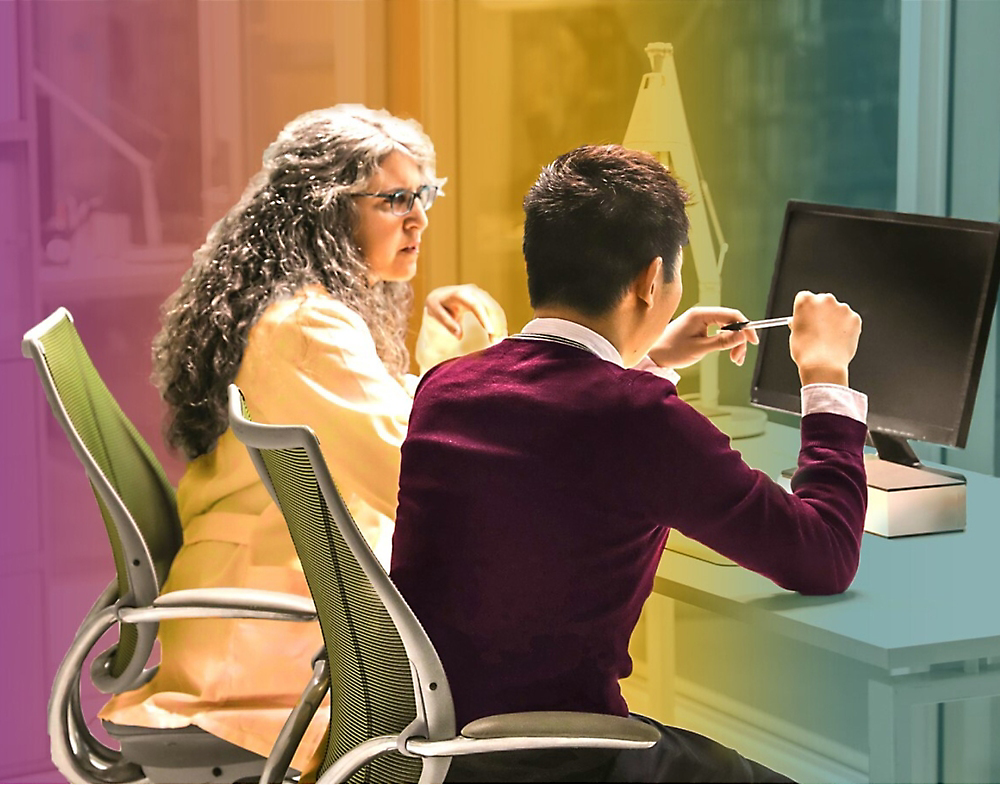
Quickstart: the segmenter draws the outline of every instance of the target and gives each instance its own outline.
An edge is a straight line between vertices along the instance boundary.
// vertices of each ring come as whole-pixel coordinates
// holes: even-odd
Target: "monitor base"
[[[864,530],[887,538],[956,531],[963,531],[966,527],[966,482],[962,475],[924,466],[913,467],[885,461],[871,455],[865,455],[865,462],[868,479],[869,502]]]

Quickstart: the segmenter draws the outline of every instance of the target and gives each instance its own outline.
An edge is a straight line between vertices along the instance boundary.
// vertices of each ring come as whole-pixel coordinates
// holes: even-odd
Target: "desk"
[[[782,637],[800,641],[875,667],[877,676],[868,679],[869,777],[871,782],[908,782],[927,775],[914,770],[914,707],[1000,695],[1000,614],[990,610],[1000,596],[1000,479],[968,473],[968,527],[966,531],[889,540],[865,533],[859,572],[848,593],[834,597],[805,597],[781,590],[765,578],[738,567],[719,566],[666,550],[657,571],[654,592],[704,610],[749,624]],[[773,474],[793,462],[797,449],[797,431],[776,427],[763,439],[734,444],[751,463]]]

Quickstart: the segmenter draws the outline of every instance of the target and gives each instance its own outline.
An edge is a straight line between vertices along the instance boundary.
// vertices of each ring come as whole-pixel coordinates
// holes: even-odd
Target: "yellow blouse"
[[[400,448],[405,435],[416,377],[394,378],[380,361],[370,332],[360,316],[318,287],[309,287],[268,307],[248,335],[248,343],[236,380],[255,420],[268,423],[306,424],[314,429],[332,474],[362,532],[383,564],[388,568],[398,484]],[[266,757],[279,731],[311,675],[311,659],[323,643],[317,623],[213,619],[172,621],[160,624],[161,664],[157,675],[143,688],[114,697],[101,712],[101,718],[120,724],[147,727],[181,727],[191,724]],[[282,515],[266,493],[243,445],[227,429],[213,451],[190,462],[178,486],[178,503],[184,538],[163,590],[210,587],[245,587],[310,595]],[[459,351],[458,341],[424,321],[417,355],[423,369]],[[322,740],[329,714],[321,709],[307,732],[291,765],[303,772]],[[480,348],[468,329],[461,351]]]

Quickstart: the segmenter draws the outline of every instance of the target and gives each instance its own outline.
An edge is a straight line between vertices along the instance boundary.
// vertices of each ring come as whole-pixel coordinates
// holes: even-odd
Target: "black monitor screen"
[[[864,320],[858,351],[849,369],[851,387],[869,395],[869,429],[893,435],[960,447],[965,444],[996,298],[1000,229],[999,224],[796,202],[788,204],[767,309],[767,317],[790,315],[797,291],[829,292],[852,307]],[[794,413],[800,413],[800,384],[797,370],[789,355],[787,327],[762,331],[751,396],[756,405]]]

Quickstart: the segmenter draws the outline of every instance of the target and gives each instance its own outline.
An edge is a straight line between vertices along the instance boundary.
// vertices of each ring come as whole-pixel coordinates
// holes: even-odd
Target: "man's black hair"
[[[654,156],[615,145],[583,146],[564,154],[545,167],[523,201],[525,216],[523,246],[531,307],[566,306],[590,316],[604,315],[620,301],[632,281],[656,256],[663,257],[664,281],[671,282],[676,274],[676,260],[679,249],[686,243],[689,223],[685,212],[686,192]]]

